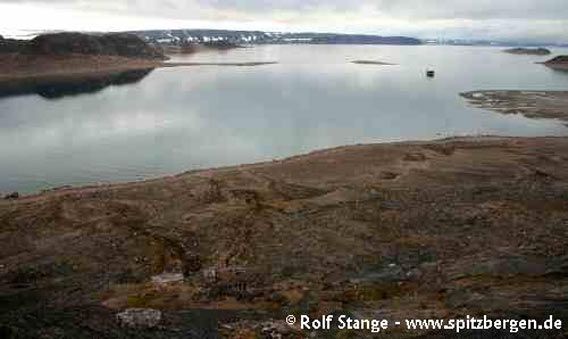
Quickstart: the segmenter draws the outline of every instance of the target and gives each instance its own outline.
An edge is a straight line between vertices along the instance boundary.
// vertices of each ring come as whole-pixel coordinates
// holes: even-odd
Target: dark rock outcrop
[[[21,195],[17,192],[13,192],[13,193],[8,194],[4,196],[4,199],[7,200],[14,200],[19,198],[20,196]]]
[[[95,35],[79,33],[66,32],[64,33],[58,33],[41,35],[31,40],[25,51],[30,54],[47,55],[83,54],[92,55],[102,55],[152,59],[163,59],[164,55],[160,50],[148,44],[134,34],[122,33],[112,33],[100,35]]]
[[[0,53],[17,53],[21,51],[26,45],[25,41],[16,40],[12,39],[5,39],[4,37],[0,36]]]

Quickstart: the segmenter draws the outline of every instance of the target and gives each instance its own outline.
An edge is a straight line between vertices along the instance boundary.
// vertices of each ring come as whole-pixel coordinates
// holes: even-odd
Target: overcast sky
[[[336,0],[167,0],[0,0],[0,34],[23,30],[63,30],[110,31],[164,28],[211,28],[280,31],[308,31],[364,33],[383,35],[408,35],[424,38],[450,38],[513,39],[560,42],[568,43],[568,0],[362,0],[358,1]]]

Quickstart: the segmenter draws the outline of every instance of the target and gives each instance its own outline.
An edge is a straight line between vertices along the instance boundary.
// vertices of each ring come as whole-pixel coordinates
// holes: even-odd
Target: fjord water
[[[290,45],[285,46],[265,46],[175,57],[172,61],[213,62],[277,61],[280,64],[251,67],[221,67],[215,66],[181,67],[157,69],[134,81],[112,82],[86,90],[56,91],[31,89],[18,93],[0,93],[0,192],[17,191],[28,193],[59,186],[139,180],[188,170],[269,160],[340,145],[389,141],[420,140],[460,135],[477,135],[482,134],[523,136],[568,135],[568,128],[556,121],[528,119],[517,115],[503,115],[469,107],[458,94],[464,91],[483,89],[568,90],[568,75],[533,63],[550,58],[504,54],[499,48],[430,46],[324,46]],[[399,64],[394,66],[356,65],[348,61],[365,59]],[[429,66],[437,71],[435,79],[426,79],[424,72]],[[553,54],[568,54],[568,50],[555,49]]]

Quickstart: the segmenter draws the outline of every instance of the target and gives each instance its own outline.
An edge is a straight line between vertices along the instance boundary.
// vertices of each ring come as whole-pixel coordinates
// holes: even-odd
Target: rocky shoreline
[[[529,91],[507,90],[486,90],[482,91],[472,91],[459,94],[466,99],[471,105],[503,114],[521,114],[526,117],[531,118],[535,118],[556,119],[564,121],[568,121],[568,91]]]
[[[568,245],[568,138],[530,138],[472,137],[436,141],[350,146],[316,152],[280,161],[192,172],[145,182],[85,188],[72,188],[0,202],[0,233],[7,246],[0,248],[0,320],[5,330],[27,337],[64,337],[118,334],[127,337],[181,337],[196,329],[214,335],[262,334],[265,327],[297,336],[296,330],[278,325],[286,314],[326,314],[334,311],[371,317],[378,308],[387,319],[478,315],[523,317],[566,316],[567,257],[564,250]],[[157,327],[142,329],[122,328],[116,314],[153,314],[152,323],[161,321]],[[407,337],[425,333],[399,333]]]
[[[156,68],[162,66],[162,61],[112,56],[67,55],[65,56],[24,56],[12,54],[0,54],[0,84],[13,84],[14,81],[26,81],[47,82],[55,80],[78,79],[90,76],[103,75],[124,71]]]
[[[161,60],[153,60],[112,56],[69,55],[56,57],[43,56],[39,57],[29,57],[25,56],[0,54],[0,85],[3,90],[7,87],[15,87],[21,84],[26,85],[30,83],[48,85],[54,82],[87,80],[91,78],[103,77],[130,71],[139,71],[167,67],[217,66],[224,67],[247,67],[273,65],[279,63],[274,61],[234,62],[217,63],[201,62],[165,62]]]

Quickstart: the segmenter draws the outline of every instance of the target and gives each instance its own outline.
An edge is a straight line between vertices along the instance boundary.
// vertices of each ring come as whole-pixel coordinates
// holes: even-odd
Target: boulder
[[[17,192],[12,192],[12,193],[5,195],[4,198],[6,200],[14,200],[19,198],[20,196],[21,195]]]
[[[288,337],[294,334],[294,329],[282,321],[269,321],[264,323],[259,327],[261,327],[260,332],[264,338],[279,338]]]
[[[182,282],[184,279],[184,275],[181,273],[176,273],[164,272],[164,273],[152,277],[151,279],[152,283],[159,285]]]
[[[120,313],[116,315],[117,320],[121,326],[125,327],[134,328],[152,328],[157,327],[163,317],[161,311],[153,309],[137,308],[130,308],[132,309],[127,309]]]

